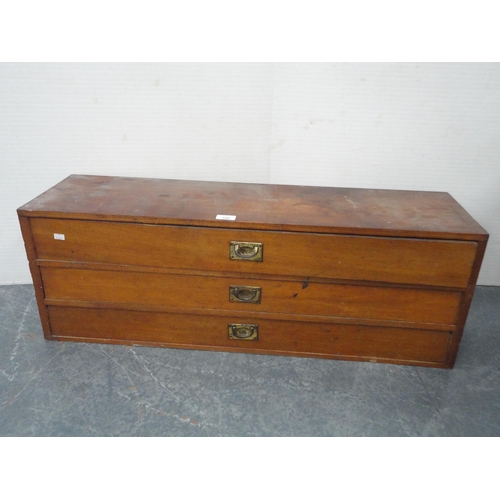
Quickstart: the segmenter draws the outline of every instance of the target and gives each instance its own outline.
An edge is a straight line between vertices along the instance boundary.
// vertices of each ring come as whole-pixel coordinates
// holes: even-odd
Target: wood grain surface
[[[72,175],[19,209],[19,215],[130,221],[255,229],[269,229],[357,234],[386,235],[455,239],[487,239],[487,233],[449,194],[440,192],[405,191],[255,184],[151,179],[119,177]],[[217,215],[233,215],[235,221],[217,220]]]

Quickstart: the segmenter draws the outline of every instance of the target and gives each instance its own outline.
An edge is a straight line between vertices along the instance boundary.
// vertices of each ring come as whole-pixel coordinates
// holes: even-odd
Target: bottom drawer
[[[442,366],[445,362],[451,336],[451,332],[398,328],[269,320],[260,320],[204,315],[192,315],[94,308],[49,306],[48,310],[53,339],[124,344],[153,345],[181,348],[244,352],[262,354],[277,354],[342,359],[377,361],[407,364]],[[246,324],[258,324],[258,331],[233,328],[228,328],[231,323]],[[252,339],[230,338],[230,331],[237,335],[249,333]]]

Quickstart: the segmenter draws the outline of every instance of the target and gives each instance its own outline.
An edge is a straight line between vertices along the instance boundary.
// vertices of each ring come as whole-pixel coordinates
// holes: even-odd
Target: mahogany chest
[[[454,363],[489,234],[447,193],[229,183],[72,175],[18,210],[45,339],[302,356],[451,368]]]

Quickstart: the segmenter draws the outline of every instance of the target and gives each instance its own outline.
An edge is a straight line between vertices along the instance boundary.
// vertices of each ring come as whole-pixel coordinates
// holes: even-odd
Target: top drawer
[[[54,219],[30,218],[38,259],[120,264],[224,272],[248,273],[348,280],[355,280],[465,288],[468,284],[477,246],[474,242],[337,235],[267,231],[254,231],[208,228]],[[230,259],[230,242],[262,243],[262,262]],[[244,247],[240,246],[240,253],[245,254]]]

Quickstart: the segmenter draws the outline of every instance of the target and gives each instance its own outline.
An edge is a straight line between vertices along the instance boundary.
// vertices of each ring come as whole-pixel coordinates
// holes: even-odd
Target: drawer
[[[194,227],[33,218],[31,224],[38,259],[107,263],[222,272],[294,276],[305,278],[317,277],[344,280],[355,280],[465,288],[468,284],[477,246],[476,242],[336,235],[266,231],[250,231]],[[230,241],[263,243],[263,261],[230,260]]]
[[[106,309],[49,306],[48,311],[54,339],[169,346],[183,348],[210,349],[270,354],[280,354],[379,361],[439,364],[445,363],[450,337],[450,332],[409,329],[316,323],[309,323],[267,320],[258,321],[257,338],[251,340],[229,339],[229,325],[235,320],[230,317],[216,317],[208,315],[186,315],[136,311],[121,311]],[[256,324],[256,320],[238,318],[237,323]]]
[[[138,272],[133,272],[42,266],[42,277],[46,298],[77,301],[150,305],[157,306],[236,310],[258,312],[358,318],[373,320],[397,321],[454,325],[462,293],[420,289],[333,284],[295,281],[261,280]],[[248,297],[241,293],[241,287],[251,287],[247,292]],[[255,297],[259,299],[258,303],[244,301]],[[237,288],[230,300],[230,287]]]

